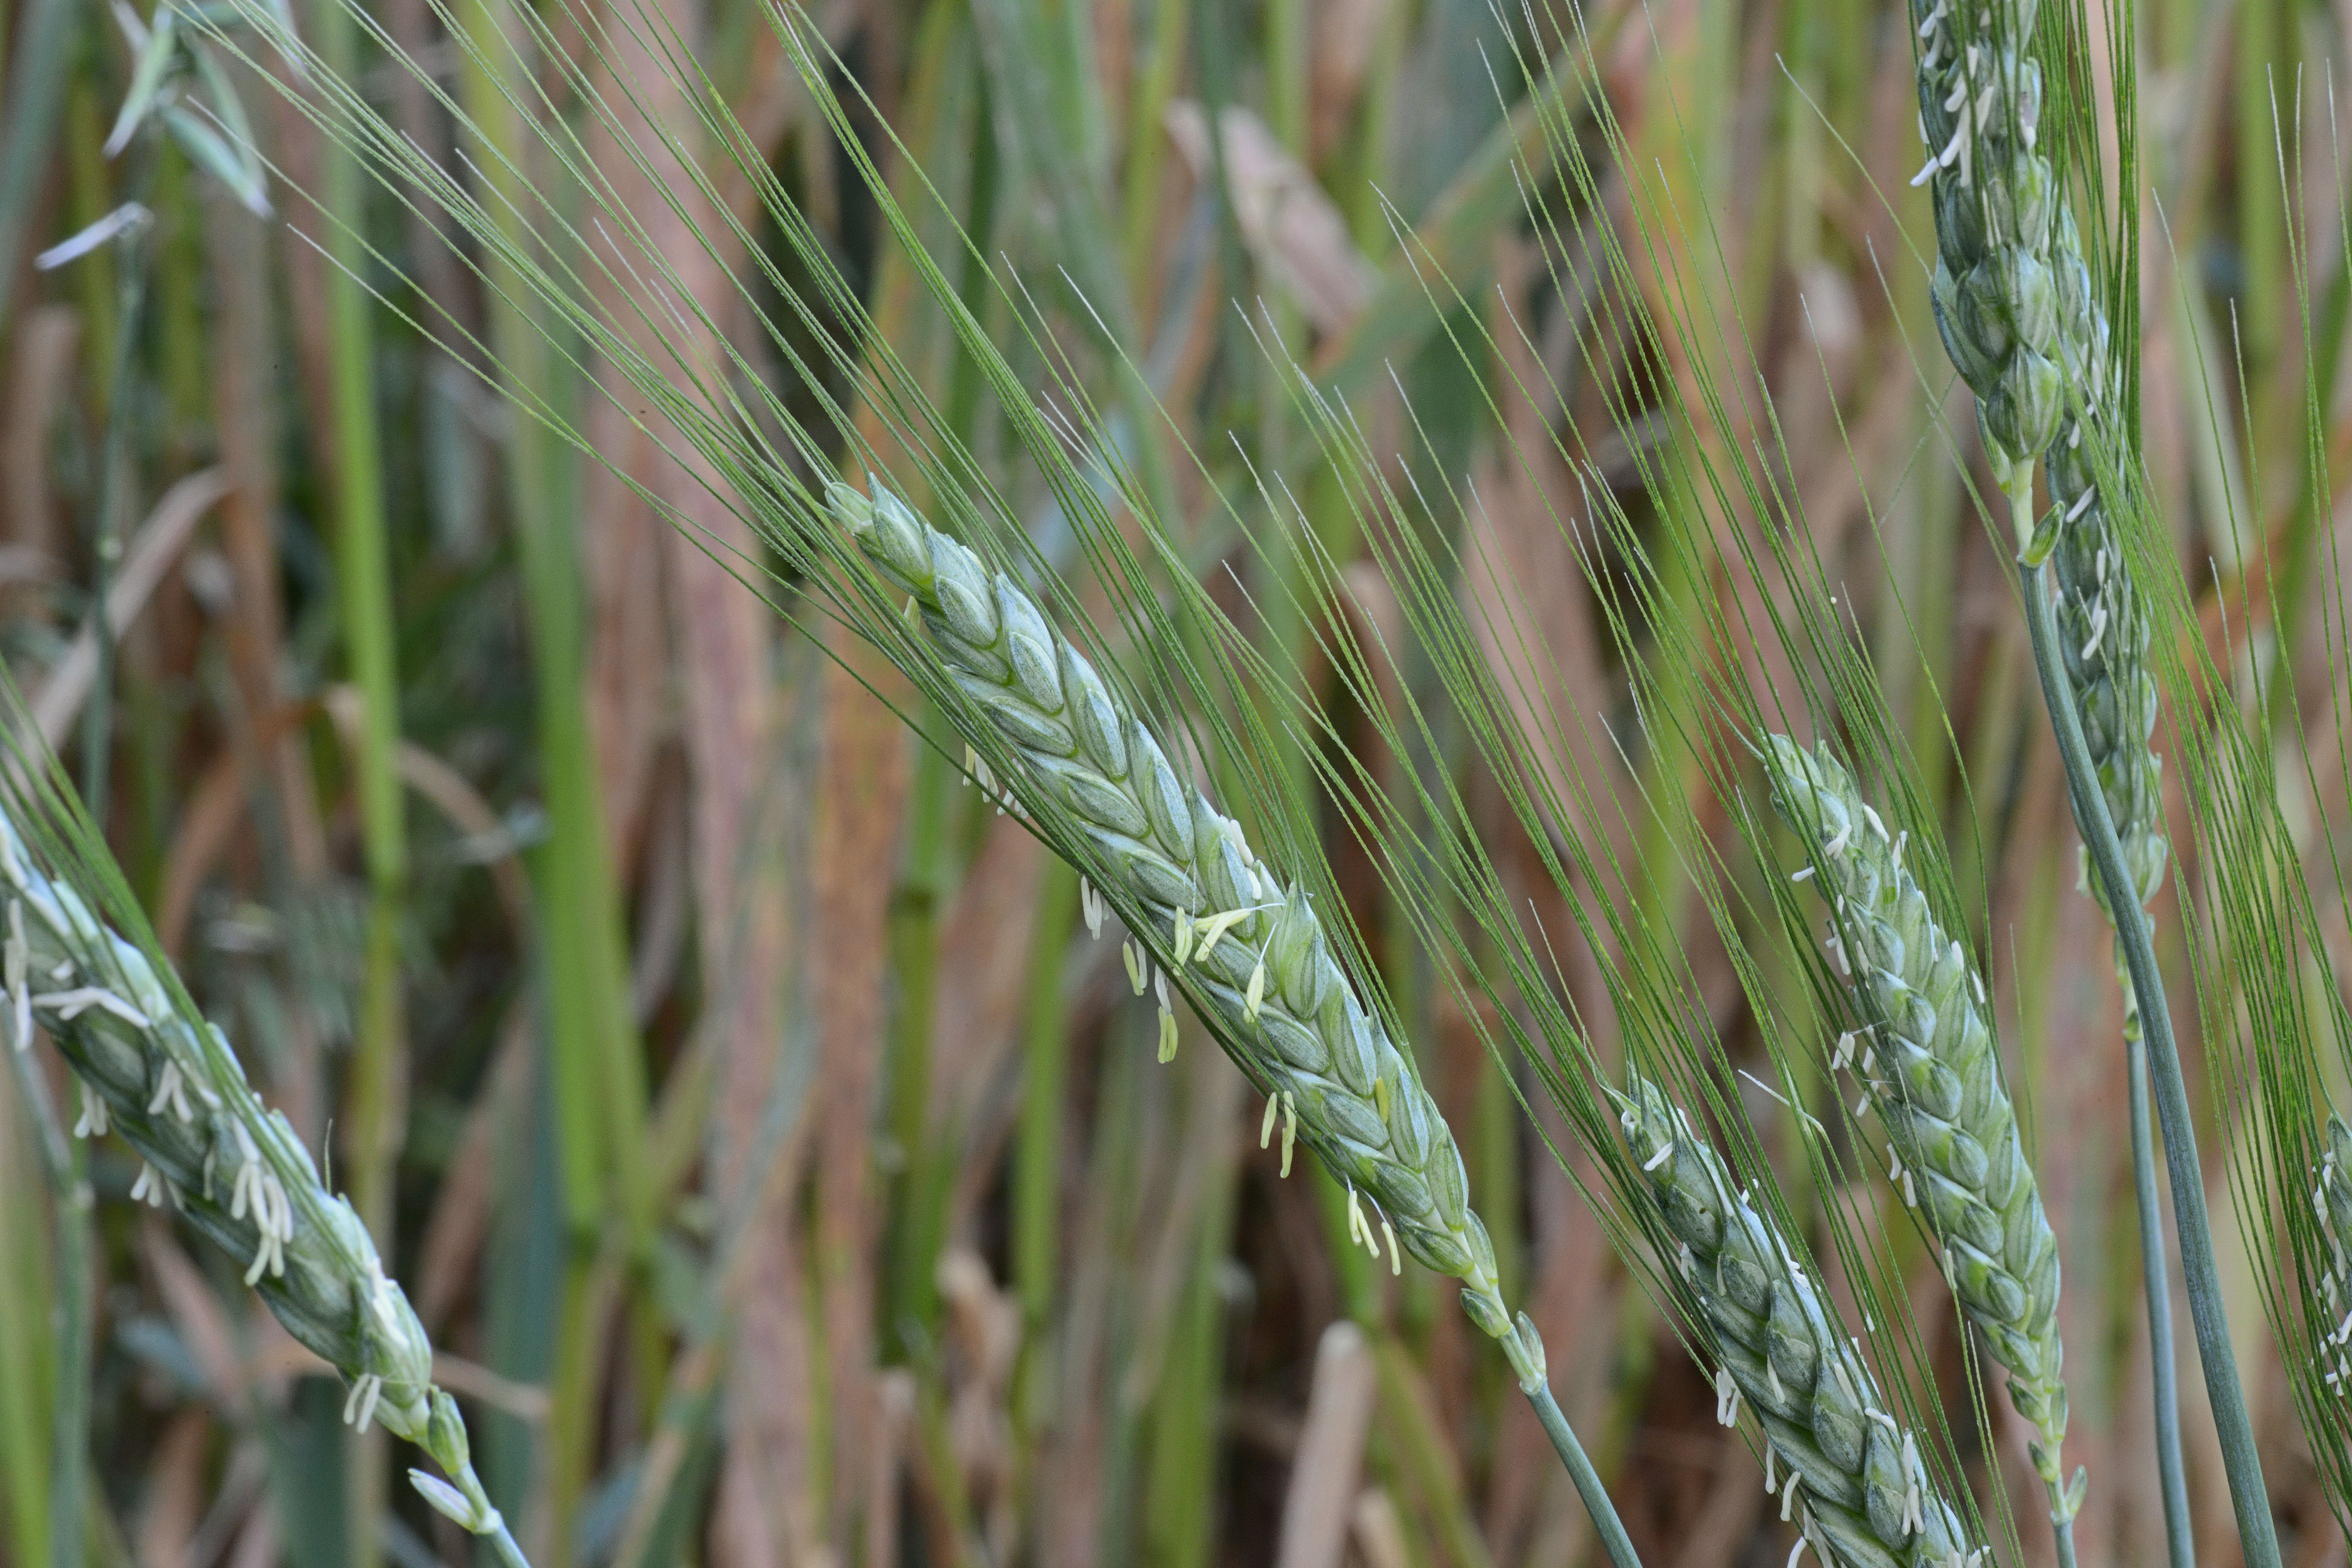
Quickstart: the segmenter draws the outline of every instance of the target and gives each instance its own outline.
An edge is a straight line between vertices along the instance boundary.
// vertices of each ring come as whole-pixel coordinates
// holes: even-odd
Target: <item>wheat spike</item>
[[[171,1205],[247,1268],[246,1277],[293,1337],[338,1369],[350,1384],[345,1419],[363,1428],[373,1420],[428,1452],[451,1481],[411,1472],[419,1490],[436,1509],[511,1552],[511,1540],[470,1464],[468,1437],[454,1400],[432,1384],[432,1346],[399,1285],[386,1276],[368,1232],[347,1201],[326,1191],[306,1149],[280,1113],[264,1109],[216,1028],[198,1022],[141,947],[108,928],[70,884],[43,867],[15,824],[0,814],[0,900],[5,900],[5,1005],[13,1048],[27,1049],[34,1024],[45,1027],[83,1086],[82,1133],[119,1132],[143,1160],[139,1197]]]
[[[1734,1425],[1742,1401],[1756,1410],[1769,1457],[1787,1477],[1780,1489],[1783,1518],[1796,1518],[1824,1562],[1861,1568],[1965,1568],[1978,1562],[1958,1516],[1938,1491],[1920,1459],[1917,1442],[1893,1415],[1859,1350],[1771,1220],[1739,1196],[1718,1154],[1694,1132],[1656,1085],[1634,1074],[1620,1123],[1665,1229],[1684,1249],[1678,1267],[1699,1307],[1697,1325],[1717,1355],[1717,1419]]]
[[[1906,1200],[1915,1201],[1938,1246],[1959,1303],[2009,1373],[2011,1401],[2041,1434],[2032,1453],[2059,1519],[2072,1518],[2075,1495],[2063,1483],[2060,1453],[2068,1416],[2056,1312],[2060,1279],[2057,1247],[2020,1139],[2016,1111],[2001,1080],[1996,1047],[1965,949],[1937,927],[1923,893],[1844,768],[1826,752],[1809,753],[1785,736],[1773,735],[1765,748],[1775,807],[1802,838],[1853,971],[1848,992],[1870,1053],[1857,1065],[1901,1168]]]
[[[2109,322],[2087,266],[2079,230],[2047,161],[2033,151],[2041,102],[2041,65],[2023,49],[2032,32],[2034,0],[2011,0],[1982,9],[1939,0],[1913,0],[1922,132],[1934,150],[1956,141],[1963,152],[1948,163],[1937,153],[1921,174],[1931,181],[1938,249],[1932,296],[1938,327],[1953,363],[1978,395],[1980,427],[2004,485],[2030,484],[2033,459],[2044,457],[2058,526],[2053,551],[2066,675],[2141,908],[2160,888],[2168,854],[2161,826],[2161,760],[2151,748],[2158,695],[2147,658],[2151,630],[2096,472],[2099,456],[2122,451],[2121,379],[2113,362]],[[2117,951],[2128,1038],[2139,1037],[2138,1001]],[[2083,879],[2114,921],[2105,889],[2085,873]]]
[[[1446,1123],[1375,1012],[1364,1005],[1329,950],[1320,920],[1303,889],[1285,882],[1248,847],[1240,827],[1177,773],[1149,728],[1047,619],[1030,594],[877,485],[873,497],[835,482],[827,502],[868,560],[919,608],[923,625],[960,688],[990,718],[1024,763],[1022,775],[1002,781],[1016,794],[1065,811],[1091,847],[1077,869],[1137,911],[1135,940],[1182,987],[1244,1072],[1294,1116],[1297,1133],[1340,1179],[1376,1205],[1407,1251],[1431,1268],[1461,1280],[1465,1310],[1502,1345],[1524,1383],[1541,1362],[1531,1327],[1515,1327],[1500,1294],[1491,1239],[1468,1202],[1465,1167]],[[1176,932],[1201,932],[1205,941],[1180,944]]]

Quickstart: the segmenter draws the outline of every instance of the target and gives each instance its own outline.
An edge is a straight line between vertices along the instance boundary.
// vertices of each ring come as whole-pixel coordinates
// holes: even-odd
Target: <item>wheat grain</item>
[[[194,1021],[144,951],[104,925],[71,885],[47,870],[11,821],[0,815],[0,898],[5,898],[5,976],[16,1049],[28,1046],[33,1021],[45,1026],[79,1080],[83,1109],[75,1131],[89,1137],[119,1132],[142,1160],[133,1198],[173,1207],[247,1267],[246,1277],[293,1337],[339,1370],[350,1384],[344,1416],[362,1429],[375,1421],[429,1453],[451,1481],[411,1472],[432,1506],[470,1530],[493,1537],[510,1563],[520,1559],[471,1466],[466,1430],[454,1401],[432,1384],[432,1346],[399,1285],[386,1276],[369,1234],[347,1202],[325,1190],[307,1151],[281,1114],[263,1108],[216,1027]]]
[[[1652,1082],[1634,1075],[1620,1122],[1664,1228],[1678,1245],[1675,1267],[1697,1299],[1697,1324],[1717,1355],[1717,1420],[1736,1425],[1742,1402],[1754,1409],[1767,1446],[1767,1488],[1780,1467],[1781,1518],[1797,1520],[1824,1562],[1861,1568],[1972,1568],[1978,1560],[1959,1519],[1925,1470],[1915,1436],[1893,1416],[1858,1349],[1773,1222],[1738,1195],[1720,1159]]]
[[[1885,1128],[1906,1200],[1919,1210],[1936,1240],[1955,1295],[2010,1375],[2011,1401],[2040,1433],[2032,1455],[2060,1521],[2072,1518],[2080,1492],[2063,1483],[2060,1452],[2068,1417],[2056,1309],[2060,1281],[2059,1253],[2020,1138],[2015,1109],[2002,1083],[1994,1038],[1976,994],[1973,968],[1962,946],[1937,925],[1924,894],[1883,832],[1851,832],[1856,820],[1877,821],[1844,768],[1825,752],[1811,754],[1785,736],[1773,735],[1765,751],[1775,807],[1805,841],[1817,889],[1832,903],[1833,931],[1855,970],[1848,995],[1861,1023],[1862,1055],[1854,1064]]]
[[[1071,851],[1094,889],[1130,910],[1127,972],[1139,995],[1155,963],[1181,987],[1244,1072],[1286,1109],[1285,1167],[1294,1131],[1349,1188],[1355,1236],[1378,1251],[1371,1221],[1353,1206],[1368,1198],[1407,1251],[1431,1268],[1461,1280],[1465,1310],[1505,1348],[1523,1383],[1539,1375],[1540,1350],[1530,1326],[1515,1326],[1501,1297],[1491,1239],[1467,1201],[1466,1173],[1448,1127],[1376,1012],[1363,1005],[1335,958],[1308,896],[1255,855],[1238,826],[1180,775],[1150,729],[1048,620],[1026,590],[920,518],[878,483],[872,498],[836,482],[827,502],[868,560],[919,608],[922,624],[961,690],[991,720],[1023,763],[1019,774],[998,781],[1041,816],[1067,820],[1078,835]]]

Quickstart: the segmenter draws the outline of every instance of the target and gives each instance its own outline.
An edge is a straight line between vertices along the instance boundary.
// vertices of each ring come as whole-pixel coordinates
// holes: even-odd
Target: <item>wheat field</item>
[[[2352,8],[2273,0],[0,0],[0,1563],[32,1568],[1633,1568],[2346,1567],[2352,1527],[2352,686],[2347,184]]]

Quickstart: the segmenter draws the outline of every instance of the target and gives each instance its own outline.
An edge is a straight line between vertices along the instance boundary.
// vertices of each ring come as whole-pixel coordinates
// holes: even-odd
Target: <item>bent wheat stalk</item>
[[[1906,839],[1891,836],[1841,763],[1776,733],[1764,749],[1775,808],[1806,842],[1809,877],[1832,909],[1828,939],[1862,1027],[1841,1037],[1832,1067],[1853,1066],[1889,1136],[1890,1174],[1935,1237],[1956,1298],[2004,1369],[2013,1405],[2038,1429],[2032,1450],[2065,1553],[2087,1477],[2064,1478],[2061,1453],[2068,1415],[2056,1312],[2061,1276],[2057,1246],[2020,1138],[2017,1112],[2002,1081],[1981,983],[1962,946],[1936,923],[1924,893],[1902,861]]]
[[[837,481],[826,492],[831,512],[882,575],[912,598],[926,631],[958,688],[990,719],[1020,760],[1024,775],[997,782],[976,755],[967,761],[982,787],[1066,815],[1084,838],[1068,856],[1093,883],[1085,895],[1087,924],[1098,931],[1108,894],[1137,936],[1124,952],[1135,991],[1158,993],[1163,1061],[1174,1047],[1170,984],[1184,993],[1241,1069],[1268,1097],[1263,1138],[1281,1121],[1286,1173],[1294,1140],[1303,1140],[1348,1187],[1351,1231],[1399,1267],[1398,1247],[1460,1284],[1465,1311],[1500,1345],[1571,1472],[1615,1563],[1630,1568],[1637,1560],[1601,1483],[1549,1395],[1540,1340],[1523,1313],[1515,1321],[1501,1295],[1492,1242],[1468,1201],[1465,1168],[1446,1123],[1375,1010],[1366,1007],[1340,968],[1306,891],[1284,881],[1250,847],[1240,826],[1177,772],[1150,730],[1013,579],[927,522],[877,482],[871,497]]]
[[[1781,1519],[1801,1519],[1804,1537],[1790,1561],[1810,1542],[1826,1563],[1855,1568],[1973,1568],[1989,1554],[1972,1548],[1959,1517],[1927,1475],[1915,1435],[1895,1420],[1857,1347],[1772,1220],[1741,1197],[1722,1161],[1654,1083],[1633,1075],[1620,1121],[1631,1154],[1645,1173],[1654,1217],[1678,1246],[1674,1268],[1697,1301],[1697,1325],[1717,1352],[1717,1420],[1736,1426],[1742,1400],[1754,1408],[1768,1448],[1767,1485],[1780,1494]]]
[[[175,980],[137,944],[107,927],[27,831],[0,811],[0,939],[9,1049],[29,1050],[37,1026],[46,1030],[79,1078],[80,1099],[78,1136],[119,1133],[143,1160],[132,1198],[175,1210],[246,1266],[246,1278],[292,1336],[337,1369],[350,1384],[344,1416],[362,1430],[373,1420],[427,1452],[450,1479],[411,1471],[412,1482],[436,1510],[493,1542],[503,1562],[519,1568],[525,1560],[471,1466],[467,1433],[454,1400],[432,1384],[431,1343],[399,1285],[385,1275],[371,1237],[348,1202],[326,1191],[307,1151],[282,1115],[261,1105],[217,1028],[198,1019]]]

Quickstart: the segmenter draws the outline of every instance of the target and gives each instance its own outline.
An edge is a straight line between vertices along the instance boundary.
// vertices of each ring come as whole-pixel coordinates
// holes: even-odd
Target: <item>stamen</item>
[[[77,1137],[90,1138],[106,1136],[110,1127],[108,1106],[103,1097],[92,1089],[88,1081],[77,1080],[80,1100],[80,1112],[73,1131]]]
[[[1285,1110],[1285,1121],[1282,1148],[1282,1160],[1279,1175],[1286,1180],[1291,1168],[1297,1122],[1297,1114],[1295,1098],[1291,1091],[1285,1090],[1282,1095]]]
[[[1262,1120],[1259,1147],[1262,1151],[1269,1147],[1280,1108],[1279,1097],[1277,1093],[1267,1098],[1265,1112]]]

